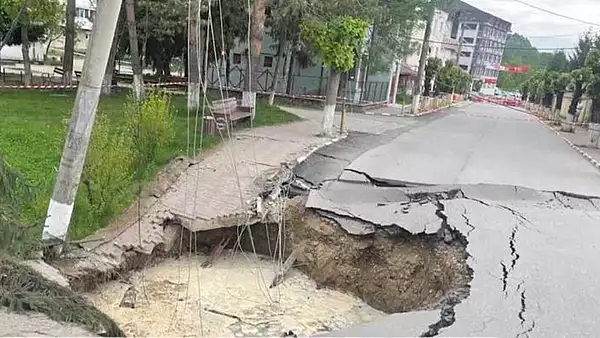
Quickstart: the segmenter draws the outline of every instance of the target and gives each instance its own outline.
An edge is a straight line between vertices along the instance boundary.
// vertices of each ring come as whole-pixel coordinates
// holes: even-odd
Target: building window
[[[234,53],[233,56],[233,64],[241,64],[241,54],[239,53]]]
[[[273,67],[273,57],[271,56],[265,56],[264,58],[263,67],[264,67],[268,68]]]
[[[469,44],[473,44],[474,42],[474,38],[468,37],[463,37],[463,43]]]
[[[89,9],[85,9],[84,12],[84,17],[89,19],[90,17],[90,11]]]
[[[463,57],[471,57],[472,53],[469,51],[461,51],[460,56]]]
[[[464,24],[463,27],[465,30],[476,30],[477,28],[477,24],[473,23],[467,23],[469,24]]]
[[[460,68],[466,71],[468,70],[468,66],[466,65],[460,65]]]

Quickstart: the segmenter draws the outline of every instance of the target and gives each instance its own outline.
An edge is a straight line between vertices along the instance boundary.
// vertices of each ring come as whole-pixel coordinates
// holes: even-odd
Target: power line
[[[553,47],[547,48],[525,47],[507,47],[503,46],[491,47],[483,47],[479,46],[479,49],[480,48],[502,50],[527,50],[548,51],[574,50],[577,47]],[[430,39],[429,44],[436,44],[446,46],[455,46],[457,47],[462,46],[458,43],[439,41],[431,41]],[[411,37],[409,39],[413,41],[417,41],[422,42],[425,40],[421,38],[417,38]],[[478,46],[472,45],[467,45],[463,44],[462,47],[469,48],[467,47],[477,48]]]
[[[598,27],[600,27],[600,24],[586,21],[572,17],[555,12],[526,2],[522,0],[511,0],[513,1],[527,6],[536,9],[540,11],[560,17],[571,20],[576,21],[581,23]]]

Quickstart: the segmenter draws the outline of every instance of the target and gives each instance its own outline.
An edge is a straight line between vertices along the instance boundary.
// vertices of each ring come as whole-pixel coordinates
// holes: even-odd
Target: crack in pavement
[[[511,235],[509,241],[509,246],[511,253],[512,258],[511,263],[511,271],[513,271],[516,265],[517,260],[521,257],[520,256],[517,252],[515,244],[515,240],[516,234],[518,230],[518,225],[521,221],[517,220],[517,224],[514,227],[511,233]]]
[[[464,210],[461,216],[462,216],[465,221],[465,224],[470,228],[467,232],[466,236],[468,237],[469,236],[471,232],[475,230],[475,227],[471,224],[469,219],[467,216],[467,210],[465,207]]]
[[[526,295],[525,294],[525,290],[524,288],[521,292],[520,300],[521,306],[521,308],[518,314],[518,317],[520,320],[521,327],[525,329],[518,334],[517,333],[516,338],[523,336],[529,337],[529,333],[531,333],[535,327],[535,320],[531,320],[531,325],[527,328],[525,328],[525,324],[527,320],[525,316],[525,314],[527,307],[526,303],[527,299]],[[524,283],[523,281],[520,285]]]

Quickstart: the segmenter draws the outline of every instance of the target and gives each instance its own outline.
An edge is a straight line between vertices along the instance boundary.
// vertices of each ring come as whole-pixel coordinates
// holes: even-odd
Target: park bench
[[[252,117],[252,108],[239,106],[238,105],[236,98],[229,98],[227,99],[213,101],[209,108],[212,113],[204,117],[204,132],[211,135],[219,134],[219,132],[226,134],[227,132],[227,128],[233,128],[238,121]]]
[[[62,79],[64,72],[64,70],[62,68],[58,67],[54,67],[53,72],[52,74],[46,73],[42,73],[42,80],[44,84],[52,84],[54,79],[56,75]]]

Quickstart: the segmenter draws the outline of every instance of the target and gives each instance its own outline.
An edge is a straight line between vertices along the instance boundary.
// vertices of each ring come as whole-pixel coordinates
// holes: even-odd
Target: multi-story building
[[[439,58],[443,61],[456,59],[458,40],[450,37],[452,26],[452,21],[447,12],[436,9],[431,26],[431,34],[429,40],[429,44],[428,57],[435,57]],[[425,22],[419,22],[416,26],[411,37],[414,43],[415,52],[406,57],[405,63],[411,70],[416,71],[418,70],[421,51],[421,46],[423,42],[425,34]]]
[[[482,80],[482,92],[491,93],[495,91],[501,63],[507,37],[511,29],[511,23],[498,17],[470,5],[462,1],[455,1],[450,8],[450,15],[453,19],[453,25],[450,34],[451,37],[458,39],[459,43],[460,56],[458,64],[463,69],[469,71],[474,80]]]

